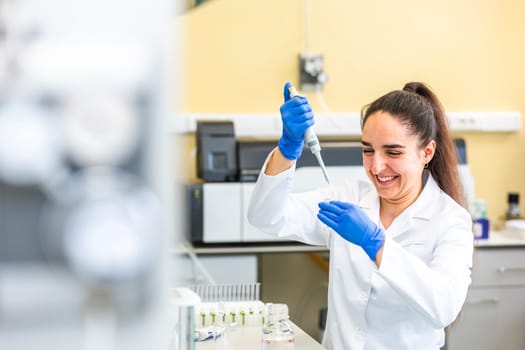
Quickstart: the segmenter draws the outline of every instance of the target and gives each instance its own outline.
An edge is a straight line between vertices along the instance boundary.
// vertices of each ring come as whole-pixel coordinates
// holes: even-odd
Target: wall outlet
[[[300,89],[303,91],[309,91],[322,89],[323,86],[327,79],[327,75],[324,71],[324,59],[322,54],[318,53],[303,53],[299,55],[300,71]]]

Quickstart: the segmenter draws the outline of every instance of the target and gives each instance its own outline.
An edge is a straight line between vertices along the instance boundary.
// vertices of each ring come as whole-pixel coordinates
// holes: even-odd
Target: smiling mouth
[[[375,176],[378,183],[383,184],[387,184],[391,182],[398,177],[396,176],[379,176],[377,175]]]

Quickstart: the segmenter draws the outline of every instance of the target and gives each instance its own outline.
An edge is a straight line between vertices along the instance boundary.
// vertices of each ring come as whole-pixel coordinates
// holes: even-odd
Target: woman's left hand
[[[317,216],[319,220],[328,226],[349,242],[361,246],[372,261],[375,261],[378,252],[384,244],[385,238],[384,231],[375,224],[357,205],[349,203],[337,201],[331,201],[329,202],[320,202],[319,205],[320,210]]]

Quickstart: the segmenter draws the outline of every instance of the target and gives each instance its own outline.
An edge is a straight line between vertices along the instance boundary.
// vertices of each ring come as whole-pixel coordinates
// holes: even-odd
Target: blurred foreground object
[[[4,349],[158,349],[167,348],[168,338],[165,319],[165,244],[167,228],[162,208],[170,193],[163,179],[171,169],[166,164],[163,122],[166,115],[167,38],[172,2],[165,0],[142,1],[58,0],[0,0],[0,340]]]

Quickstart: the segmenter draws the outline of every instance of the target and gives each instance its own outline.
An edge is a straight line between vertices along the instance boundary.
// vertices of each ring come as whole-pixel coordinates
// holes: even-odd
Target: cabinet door
[[[463,309],[456,323],[447,329],[447,350],[462,350],[466,349],[487,350],[499,349],[512,350],[525,350],[525,287],[499,287],[497,288],[471,288]]]

